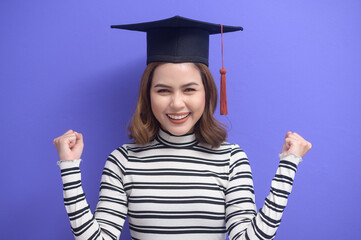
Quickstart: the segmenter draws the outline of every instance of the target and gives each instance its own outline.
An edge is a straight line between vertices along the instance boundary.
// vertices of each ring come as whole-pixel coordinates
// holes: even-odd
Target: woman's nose
[[[177,110],[183,108],[185,105],[184,98],[183,94],[179,93],[174,93],[173,97],[172,98],[171,106]]]

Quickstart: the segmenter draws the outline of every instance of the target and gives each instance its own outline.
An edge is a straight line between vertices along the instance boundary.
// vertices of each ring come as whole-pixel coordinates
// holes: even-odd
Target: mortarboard
[[[112,25],[111,28],[115,28],[129,30],[147,32],[147,64],[154,62],[170,62],[174,63],[189,62],[193,62],[202,63],[208,66],[209,46],[209,35],[243,30],[243,27],[233,26],[229,26],[199,21],[179,16],[174,16],[174,17],[156,21],[132,24],[116,25]],[[226,71],[223,66],[223,56],[222,56],[221,83],[221,114],[227,114],[227,110],[225,82],[225,75]],[[222,55],[223,55],[223,39],[222,41]]]

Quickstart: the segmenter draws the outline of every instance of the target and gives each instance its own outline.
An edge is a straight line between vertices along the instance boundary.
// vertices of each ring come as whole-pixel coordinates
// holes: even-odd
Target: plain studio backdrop
[[[257,209],[261,208],[270,188],[271,180],[276,171],[285,134],[289,130],[297,132],[312,143],[313,147],[299,166],[292,193],[276,238],[280,240],[317,239],[360,239],[361,155],[361,99],[360,95],[361,61],[361,0],[245,1],[241,0],[219,1],[163,0],[141,1],[89,1],[1,0],[0,5],[0,170],[0,239],[73,239],[69,222],[63,203],[60,171],[57,165],[58,156],[52,140],[71,128],[84,134],[85,146],[81,166],[84,191],[93,212],[96,206],[101,175],[108,153],[129,141],[126,128],[136,104],[140,77],[146,65],[146,35],[142,33],[111,29],[109,25],[159,20],[177,15],[209,22],[243,26],[244,32],[228,33],[224,35],[224,58],[227,74],[229,113],[228,117],[220,116],[218,108],[215,116],[230,127],[228,141],[239,144],[248,155],[253,172]],[[210,68],[218,85],[221,62],[221,40],[219,35],[210,37]],[[127,223],[121,239],[130,239]]]

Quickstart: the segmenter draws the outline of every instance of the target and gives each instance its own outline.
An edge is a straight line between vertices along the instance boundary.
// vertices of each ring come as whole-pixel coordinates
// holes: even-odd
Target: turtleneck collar
[[[182,135],[176,136],[178,135],[174,135],[165,130],[160,128],[158,134],[157,138],[159,141],[160,142],[166,145],[174,147],[188,147],[193,145],[197,143],[195,133],[193,133]]]

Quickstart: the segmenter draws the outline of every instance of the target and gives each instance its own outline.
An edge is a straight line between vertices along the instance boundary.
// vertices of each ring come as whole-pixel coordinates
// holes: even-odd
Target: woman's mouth
[[[180,124],[185,122],[189,117],[190,116],[190,112],[182,114],[166,114],[169,119],[172,123]]]
[[[179,120],[184,118],[188,116],[190,113],[186,113],[186,114],[179,115],[178,113],[177,115],[171,114],[167,114],[168,117],[172,119]]]

